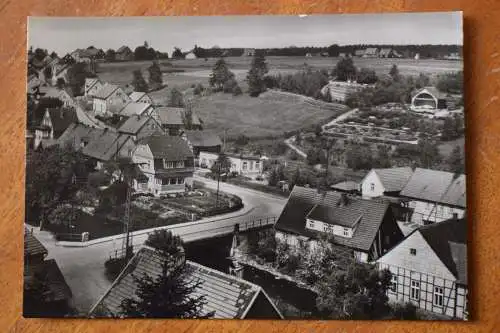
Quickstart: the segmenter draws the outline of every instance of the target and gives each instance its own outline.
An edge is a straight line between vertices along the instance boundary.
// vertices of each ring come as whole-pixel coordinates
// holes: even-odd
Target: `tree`
[[[251,67],[247,75],[247,79],[249,86],[249,96],[256,97],[267,89],[265,84],[264,77],[267,74],[268,70],[267,64],[265,60],[264,54],[261,52],[255,52],[254,56],[252,60]]]
[[[136,296],[123,300],[120,306],[122,314],[129,317],[166,318],[208,318],[212,317],[214,313],[202,314],[202,307],[206,304],[205,297],[194,294],[202,283],[190,279],[187,271],[186,266],[177,264],[176,260],[183,251],[181,237],[172,235],[171,231],[163,230],[155,232],[148,237],[146,245],[153,247],[159,254],[164,259],[162,263],[162,271],[158,276],[154,277],[149,276],[144,273],[141,277],[134,277],[137,284]]]
[[[182,52],[180,48],[176,47],[174,47],[174,50],[172,54],[172,58],[176,59],[180,59],[184,58],[184,54]]]
[[[283,167],[280,165],[276,165],[271,169],[268,180],[268,185],[271,186],[275,186],[277,185],[279,181],[283,180],[285,178],[284,176]]]
[[[384,145],[379,145],[377,148],[377,159],[375,160],[376,164],[376,167],[381,168],[389,168],[392,166],[391,163],[391,159],[389,153],[390,148],[388,146]]]
[[[183,93],[179,90],[176,88],[172,88],[170,92],[170,97],[168,102],[168,106],[173,107],[183,107],[185,106],[184,97]]]
[[[158,62],[154,61],[150,67],[148,67],[149,77],[149,86],[152,87],[157,88],[162,86],[163,84],[163,79],[161,70],[159,65]]]
[[[43,71],[44,76],[46,81],[52,80],[51,79],[53,74],[52,71],[52,67],[50,66],[46,66]]]
[[[419,151],[420,155],[419,157],[420,165],[424,168],[431,168],[441,162],[441,158],[438,147],[430,141],[425,139],[421,139],[418,144]]]
[[[182,119],[185,130],[192,130],[193,128],[193,118],[192,105],[193,104],[189,103],[185,106],[184,111],[182,114]]]
[[[357,70],[355,66],[354,67],[353,59],[351,58],[341,58],[337,63],[334,70],[334,75],[336,76],[337,80],[342,81],[355,80],[357,75],[356,76]]]
[[[443,75],[439,77],[436,86],[439,90],[446,93],[450,93],[459,94],[463,93],[463,71],[459,71],[457,72]]]
[[[229,80],[234,78],[234,74],[229,70],[227,65],[224,59],[220,58],[215,64],[210,75],[209,82],[210,86],[214,88],[216,91],[220,91],[224,89],[224,84]]]
[[[373,84],[377,82],[378,78],[374,70],[373,70],[366,68],[361,68],[361,69],[358,74],[357,78],[357,82],[363,84]]]
[[[63,89],[66,83],[64,79],[62,78],[58,78],[56,82],[56,87],[59,89]]]
[[[400,75],[399,70],[396,64],[393,64],[389,72],[389,74],[393,80],[394,81],[398,82],[400,79]]]
[[[53,146],[40,151],[33,151],[26,163],[26,221],[35,223],[39,222],[43,223],[53,210],[59,206],[74,202],[76,194],[80,188],[78,183],[73,182],[73,176],[75,171],[79,169],[86,169],[87,165],[87,159],[79,153],[67,148],[61,148],[57,146]]]
[[[461,174],[465,173],[465,163],[459,146],[455,146],[455,147],[450,154],[447,160],[447,162],[450,171],[456,174]]]
[[[345,269],[338,269],[327,275],[318,281],[318,286],[319,292],[316,301],[318,307],[328,318],[337,319],[379,319],[387,316],[390,310],[386,293],[391,283],[391,273],[386,269],[379,271],[374,265],[357,262],[353,258],[350,263],[345,265]]]
[[[47,55],[47,54],[46,50],[40,48],[36,48],[34,52],[34,58],[39,61],[43,61]]]
[[[358,145],[349,145],[346,150],[346,163],[348,167],[354,170],[368,170],[372,168],[373,164],[373,158],[371,150],[367,147]]]
[[[116,57],[116,53],[115,50],[111,49],[106,50],[105,59],[107,62],[111,62],[115,61]]]
[[[146,92],[149,90],[148,85],[146,81],[143,76],[142,72],[138,69],[133,71],[133,75],[132,86],[133,86],[135,91],[140,92]]]
[[[79,96],[83,94],[83,88],[85,84],[85,79],[88,78],[95,77],[95,74],[91,73],[89,69],[87,64],[83,62],[79,62],[74,64],[69,68],[67,73],[68,81],[68,85],[72,92],[74,96]]]
[[[230,171],[231,167],[231,162],[227,156],[223,153],[219,153],[217,160],[214,162],[211,168],[211,172],[219,176],[225,174],[227,175]]]

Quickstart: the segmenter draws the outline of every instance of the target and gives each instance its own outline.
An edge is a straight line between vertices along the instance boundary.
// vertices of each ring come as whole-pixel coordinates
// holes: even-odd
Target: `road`
[[[104,263],[115,250],[121,249],[122,241],[118,240],[105,242],[86,247],[64,247],[57,245],[55,240],[51,234],[45,231],[41,231],[34,229],[34,234],[44,245],[48,251],[48,257],[56,260],[65,278],[73,293],[73,304],[80,313],[86,314],[91,307],[107,289],[110,285],[104,274]],[[245,206],[244,210],[207,219],[200,220],[200,223],[192,223],[187,226],[172,226],[174,233],[179,234],[186,241],[215,236],[219,231],[212,229],[226,230],[237,224],[242,224],[257,217],[272,216],[278,216],[286,202],[286,199],[261,192],[221,182],[220,190],[241,197]],[[207,187],[215,189],[218,184],[214,181],[195,176],[196,180],[203,181]],[[134,246],[141,245],[148,235],[144,234],[133,238]]]
[[[325,129],[328,125],[329,126],[336,124],[336,123],[349,117],[359,110],[357,108],[355,109],[349,110],[349,111],[342,114],[337,117],[331,121],[326,124],[322,125],[322,130],[325,131]]]

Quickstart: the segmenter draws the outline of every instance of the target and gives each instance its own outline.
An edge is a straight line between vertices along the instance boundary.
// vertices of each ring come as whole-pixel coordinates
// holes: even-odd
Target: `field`
[[[354,58],[355,65],[359,67],[368,67],[373,69],[379,74],[388,73],[393,64],[397,65],[401,74],[406,75],[416,75],[423,73],[431,75],[462,70],[464,64],[460,61],[425,59],[420,60],[406,59]],[[208,59],[172,60],[161,60],[160,65],[164,74],[164,80],[171,86],[177,86],[181,88],[186,88],[196,83],[208,84],[208,76],[217,59],[212,58]],[[313,69],[324,69],[331,70],[340,58],[318,57],[266,57],[270,74],[294,72],[303,68],[305,63]],[[105,81],[121,85],[129,84],[132,79],[132,71],[139,68],[147,75],[147,67],[151,65],[151,61],[139,61],[137,62],[107,63],[99,63],[98,75]],[[231,69],[235,74],[238,81],[243,81],[250,66],[251,57],[229,57],[225,59]]]
[[[269,92],[257,98],[253,98],[245,94],[235,97],[229,94],[217,94],[203,97],[196,102],[194,111],[203,119],[206,129],[214,129],[221,134],[226,128],[228,136],[235,136],[242,133],[248,136],[257,136],[280,135],[284,132],[318,124],[332,118],[341,112],[335,111],[309,104],[295,97]],[[158,103],[165,103],[168,98],[170,89],[175,87],[183,91],[195,84],[201,83],[207,88],[210,72],[217,59],[172,60],[160,60],[160,64],[164,80],[168,87],[151,93],[152,98]],[[401,74],[417,75],[422,72],[433,75],[462,69],[462,62],[456,61],[434,60],[354,58],[355,64],[359,67],[370,67],[380,74],[389,72],[390,67],[394,64],[398,65]],[[313,69],[324,69],[331,70],[339,58],[317,57],[266,57],[270,74],[285,73],[292,73],[302,69],[305,63]],[[122,86],[130,85],[132,79],[132,72],[137,69],[143,71],[145,78],[148,78],[147,67],[151,64],[150,60],[138,62],[99,63],[98,76],[104,81]],[[251,57],[230,57],[225,60],[245,93],[247,86],[245,80],[251,61]]]
[[[342,112],[311,105],[304,99],[296,95],[282,94],[273,91],[269,91],[257,97],[251,97],[246,94],[235,96],[219,93],[203,97],[198,101],[194,109],[197,114],[203,119],[206,128],[213,129],[222,134],[226,128],[228,137],[234,137],[240,134],[244,134],[248,136],[272,136],[281,135],[285,132],[325,122],[329,119],[336,116]]]

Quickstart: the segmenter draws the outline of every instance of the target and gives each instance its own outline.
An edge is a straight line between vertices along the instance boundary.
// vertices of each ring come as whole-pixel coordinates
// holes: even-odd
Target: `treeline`
[[[320,90],[329,82],[329,75],[327,70],[320,70],[314,71],[307,69],[296,73],[290,74],[267,75],[264,79],[267,88],[272,89],[278,89],[289,92],[307,96],[317,99],[324,99],[330,97],[329,93],[324,97]]]
[[[356,50],[364,50],[367,48],[391,48],[406,58],[413,57],[418,53],[421,58],[441,58],[452,53],[457,53],[461,56],[463,47],[460,45],[450,45],[446,44],[438,45],[427,44],[421,45],[397,45],[385,44],[383,45],[369,44],[343,45],[333,44],[332,45],[323,47],[315,47],[311,46],[301,47],[297,47],[293,46],[280,48],[267,48],[255,49],[256,52],[261,51],[267,56],[294,56],[319,55],[323,56],[336,57],[342,54],[354,54]],[[218,48],[220,47],[205,48],[199,47],[195,45],[193,52],[198,58],[209,58],[225,56],[230,57],[243,56],[245,51],[245,48]]]

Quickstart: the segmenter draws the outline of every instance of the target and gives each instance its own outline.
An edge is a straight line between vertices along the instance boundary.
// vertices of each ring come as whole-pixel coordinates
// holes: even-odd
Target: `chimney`
[[[339,201],[338,206],[347,206],[349,204],[350,200],[348,195],[346,194],[348,193],[341,193],[341,197]]]

